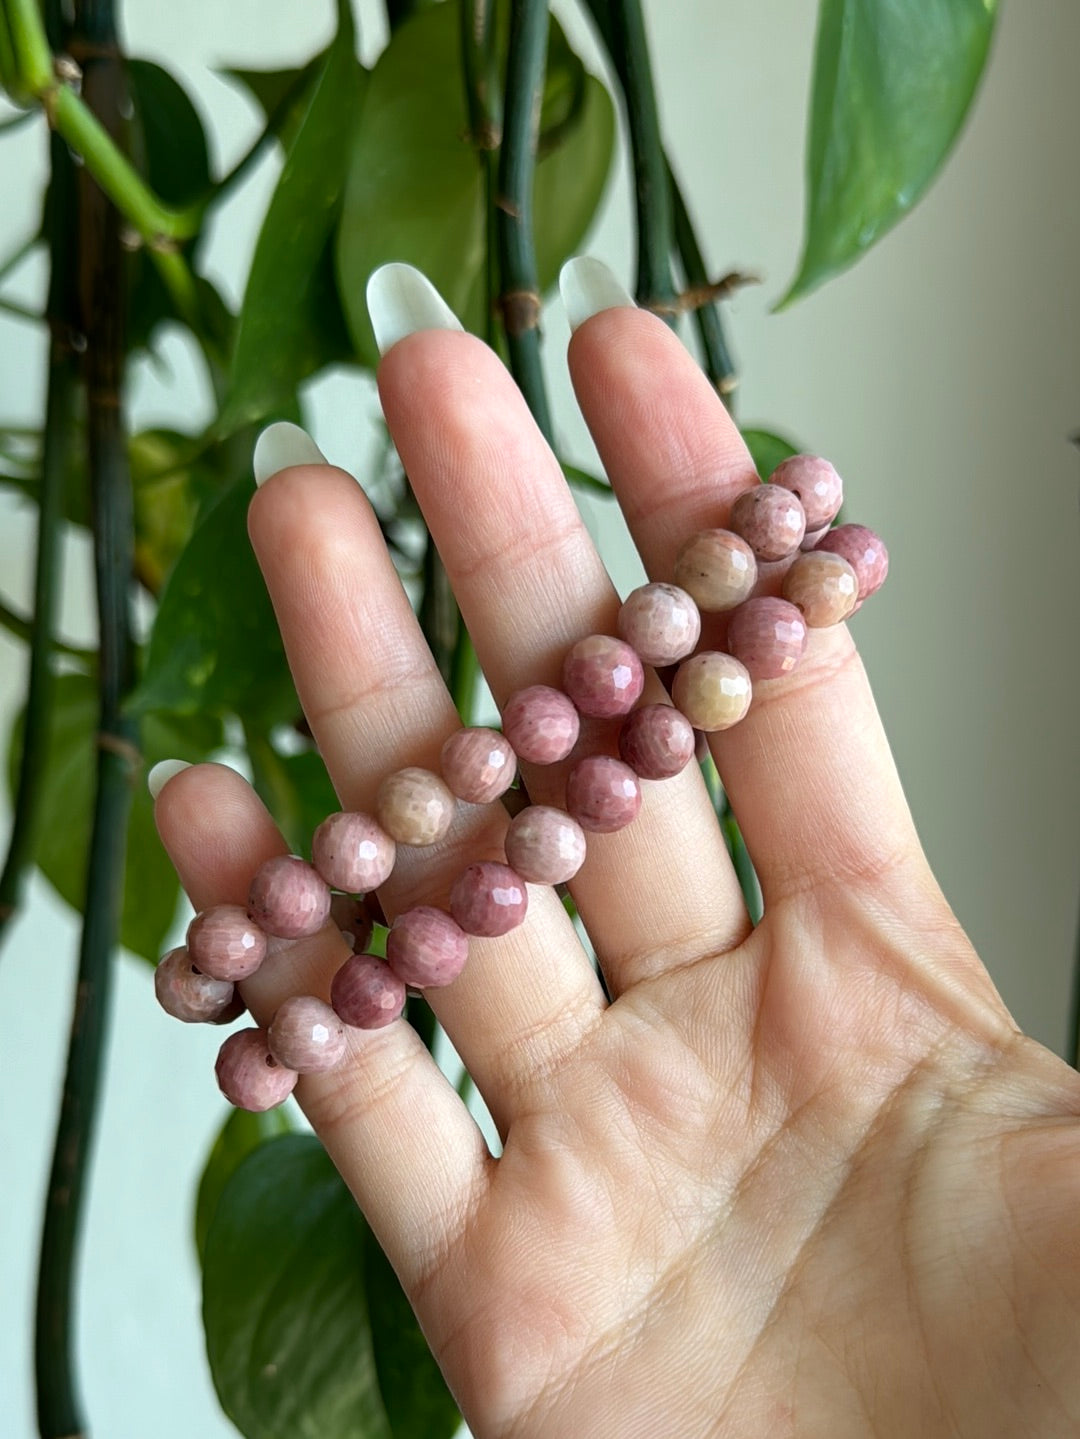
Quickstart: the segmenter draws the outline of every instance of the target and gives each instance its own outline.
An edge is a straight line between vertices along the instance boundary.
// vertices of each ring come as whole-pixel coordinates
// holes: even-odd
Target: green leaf
[[[353,1199],[317,1140],[308,1135],[290,1135],[263,1142],[244,1158],[224,1186],[206,1237],[203,1273],[203,1312],[211,1371],[223,1409],[249,1439],[450,1439],[459,1421],[416,1326],[389,1267],[375,1259],[369,1231]],[[376,1355],[371,1325],[377,1312],[381,1331]]]
[[[154,62],[128,58],[126,65],[134,114],[132,145],[133,159],[152,189],[167,205],[181,207],[191,204],[207,193],[211,183],[209,156],[205,131],[200,117],[186,91],[170,73]]]
[[[128,705],[134,715],[160,710],[189,715],[199,713],[236,714],[266,728],[295,719],[300,711],[270,601],[246,532],[246,514],[253,487],[245,477],[232,485],[203,515],[166,582],[150,638],[144,675]]]
[[[260,231],[240,315],[227,398],[217,428],[221,434],[267,415],[294,395],[300,381],[328,363],[350,357],[351,348],[334,282],[330,244],[343,190],[351,138],[367,75],[354,56],[354,34],[350,17],[337,34],[286,157],[284,168]]]
[[[480,158],[468,139],[468,119],[460,66],[460,0],[449,0],[402,23],[375,65],[353,146],[336,249],[338,287],[357,355],[372,367],[379,359],[365,305],[365,287],[372,271],[386,261],[402,260],[418,266],[429,277],[469,329],[483,333],[486,304],[484,182]],[[551,146],[538,162],[535,192],[536,234],[541,285],[552,284],[562,261],[577,248],[599,202],[612,154],[614,124],[611,102],[599,81],[586,76],[579,107],[563,93],[573,89],[573,75],[559,76],[577,61],[553,24],[551,33],[552,71],[548,84]]]
[[[197,1252],[201,1262],[204,1257],[208,1231],[222,1193],[230,1177],[249,1153],[263,1143],[292,1131],[285,1107],[280,1106],[268,1111],[256,1113],[240,1109],[231,1110],[218,1133],[207,1159],[198,1187],[194,1220],[194,1231]]]
[[[777,466],[785,459],[799,452],[798,448],[786,439],[772,432],[757,428],[744,428],[741,432],[761,481],[767,481]]]
[[[59,895],[78,912],[83,909],[96,764],[96,739],[99,705],[95,681],[87,676],[65,674],[56,678],[41,802],[37,864]],[[128,828],[121,941],[132,952],[154,962],[160,956],[178,904],[179,886],[175,871],[158,839],[153,817],[153,802],[140,776],[136,779]],[[172,715],[146,716],[141,725],[141,748],[147,767],[166,757],[200,761],[222,744],[221,724],[205,716],[180,719]],[[8,770],[12,791],[21,751],[22,717],[12,734]]]
[[[238,82],[249,91],[263,111],[270,129],[275,133],[286,151],[290,149],[310,104],[312,92],[326,61],[326,51],[315,56],[302,68],[273,71],[256,71],[232,67],[222,73]]]
[[[915,205],[939,169],[958,135],[985,65],[998,8],[998,0],[820,0],[807,155],[808,211],[804,248],[797,276],[780,305],[787,305],[855,261]]]
[[[608,482],[561,459],[560,464],[568,484],[589,493],[611,499],[614,492]]]
[[[283,756],[273,748],[268,738],[249,729],[247,736],[255,786],[282,831],[291,852],[309,859],[312,833],[327,815],[338,810],[340,805],[320,755],[314,749]]]

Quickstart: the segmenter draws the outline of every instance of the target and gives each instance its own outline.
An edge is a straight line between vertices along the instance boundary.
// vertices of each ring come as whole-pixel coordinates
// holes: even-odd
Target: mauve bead
[[[516,692],[508,700],[502,711],[503,731],[519,759],[540,765],[551,764],[563,759],[570,753],[578,739],[580,724],[579,715],[571,700],[559,690],[543,685],[534,685]]]
[[[279,937],[293,939],[315,934],[323,927],[329,915],[331,898],[329,887],[312,866],[295,856],[279,856],[265,862],[257,872],[249,891],[247,913],[265,932]]]
[[[359,1029],[377,1029],[389,1025],[401,1015],[406,999],[405,985],[384,960],[374,955],[365,953],[353,955],[344,962],[333,977],[330,994],[332,1007],[345,1024]]]
[[[331,887],[350,893],[367,893],[385,882],[392,873],[396,857],[396,843],[370,815],[354,812],[340,812],[331,815],[317,827],[312,840],[312,858],[315,869]]]
[[[186,942],[192,963],[205,974],[222,981],[237,982],[250,976],[258,969],[266,955],[266,935],[240,905],[218,905],[196,915],[187,929]]]
[[[260,1029],[247,1028],[230,1035],[221,1046],[215,1066],[218,1084],[225,1097],[236,1107],[255,1112],[266,1111],[283,1102],[294,1089],[298,1076],[295,1071],[279,1064],[269,1051],[266,1033]]]
[[[470,864],[456,880],[450,891],[449,901],[452,917],[466,934],[485,937],[494,937],[504,935],[522,923],[527,912],[528,898],[525,880],[508,865],[489,861]]]
[[[154,975],[155,991],[158,1002],[169,1015],[186,1023],[214,1023],[231,1008],[234,997],[233,982],[216,979],[198,969],[193,963],[186,946],[171,949],[157,965]]]
[[[332,921],[354,951],[360,952],[366,949],[373,932],[373,922],[365,903],[348,894],[337,894],[332,896],[330,913]]]
[[[505,836],[505,849],[508,862],[525,880],[539,884],[552,885],[564,883],[577,874],[586,856],[586,837],[581,827],[571,816],[560,810],[549,806],[530,805],[513,819]]]
[[[806,520],[800,499],[788,489],[767,484],[759,484],[738,497],[731,508],[730,528],[748,543],[758,560],[770,562],[786,558],[797,550],[805,534]]]
[[[713,613],[733,608],[749,596],[757,579],[757,566],[753,551],[743,538],[726,529],[709,529],[691,536],[680,549],[675,560],[673,577],[677,584],[689,593],[702,611]]]
[[[877,591],[884,582],[888,573],[889,559],[885,544],[873,530],[857,524],[846,524],[829,531],[818,545],[818,551],[839,554],[850,563],[855,572],[858,585],[858,599],[862,601]]]
[[[641,695],[644,685],[644,672],[641,660],[632,647],[624,641],[607,635],[591,635],[572,645],[564,661],[562,676],[564,690],[581,714],[596,718],[610,718],[628,713]]]
[[[716,651],[704,651],[683,662],[675,676],[671,692],[674,703],[695,729],[710,733],[730,728],[743,718],[749,708],[752,696],[751,679],[746,667],[732,655]]]
[[[268,1048],[278,1063],[301,1074],[326,1072],[338,1066],[344,1057],[347,1043],[343,1024],[333,1009],[322,1000],[310,995],[293,995],[285,1000],[276,1011],[267,1032]]]
[[[578,761],[568,775],[566,789],[566,809],[585,831],[608,833],[621,829],[636,819],[641,803],[641,787],[637,776],[627,763],[606,755],[591,755]]]
[[[658,667],[672,664],[692,653],[700,637],[701,621],[697,605],[687,592],[675,585],[656,582],[636,588],[622,604],[618,615],[617,626],[619,634],[636,652],[645,663]]]
[[[830,523],[841,507],[843,496],[843,483],[835,468],[825,459],[811,455],[801,454],[790,457],[777,466],[769,482],[796,494],[804,507],[806,529],[812,532]]]
[[[644,706],[632,712],[625,720],[620,731],[618,745],[621,758],[641,778],[659,780],[673,777],[682,771],[695,753],[696,739],[693,728],[681,712],[670,705],[657,703]]]
[[[826,627],[842,621],[852,613],[858,599],[858,581],[853,567],[840,555],[819,549],[800,555],[785,575],[782,590],[782,595],[801,611],[808,626],[813,628]]]
[[[497,799],[512,785],[516,772],[516,756],[508,739],[496,730],[482,727],[469,727],[459,730],[447,738],[441,750],[441,771],[446,784],[456,797],[471,804],[487,804]]]
[[[453,819],[455,804],[454,796],[439,775],[420,767],[412,766],[391,773],[384,778],[377,793],[376,810],[379,823],[398,843],[421,847],[433,845],[445,836]]]
[[[747,601],[730,616],[727,634],[729,652],[745,666],[753,681],[772,679],[791,673],[798,665],[805,650],[807,639],[807,625],[799,609],[788,601],[775,597],[758,597]]]
[[[417,906],[398,915],[390,929],[386,944],[386,958],[391,968],[406,985],[421,989],[440,987],[450,984],[462,971],[468,956],[468,937],[452,916],[444,911],[433,906]]]

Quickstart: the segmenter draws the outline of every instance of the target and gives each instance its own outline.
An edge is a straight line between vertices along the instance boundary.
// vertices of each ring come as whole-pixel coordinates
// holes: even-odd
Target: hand
[[[647,790],[636,824],[594,840],[572,891],[604,969],[609,1004],[553,891],[532,888],[527,923],[503,939],[476,942],[464,974],[429,999],[490,1108],[504,1145],[494,1160],[467,1111],[407,1024],[357,1033],[344,1070],[301,1080],[296,1093],[393,1262],[477,1439],[661,1436],[1065,1436],[1080,1430],[1076,1321],[1080,1306],[1080,1078],[1017,1031],[929,873],[847,628],[812,631],[806,660],[792,677],[760,685],[748,718],[714,740],[716,760],[761,880],[766,916],[752,931],[697,767]],[[617,600],[554,462],[501,363],[473,337],[427,329],[390,348],[379,376],[385,414],[498,701],[525,683],[556,682],[563,653],[578,637],[612,628]],[[401,764],[432,764],[457,720],[359,486],[333,467],[303,465],[279,472],[254,497],[250,532],[275,604],[302,703],[344,807],[370,810],[379,779]],[[669,329],[645,312],[612,307],[583,323],[569,354],[577,395],[648,571],[668,579],[674,550],[695,529],[718,524],[754,469],[722,405]],[[195,906],[243,900],[256,866],[285,845],[253,792],[229,769],[199,765],[172,778],[157,801],[160,830]],[[387,911],[442,900],[464,861],[501,855],[499,806],[462,817],[438,851],[408,852],[382,896]],[[327,934],[292,945],[243,987],[261,1023],[289,992],[326,993],[341,949]],[[561,801],[561,776],[534,769],[527,777],[534,800]]]

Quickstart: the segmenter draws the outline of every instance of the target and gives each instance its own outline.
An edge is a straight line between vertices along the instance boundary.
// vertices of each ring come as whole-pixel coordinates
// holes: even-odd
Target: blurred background
[[[893,555],[889,587],[853,622],[925,847],[945,891],[1022,1028],[1062,1052],[1077,924],[1080,672],[1080,568],[1077,564],[1077,452],[1069,440],[1080,426],[1080,199],[1074,166],[1080,127],[1080,6],[1055,0],[1005,6],[987,75],[966,133],[929,196],[855,269],[779,316],[769,313],[796,269],[802,226],[804,142],[815,8],[803,0],[761,0],[755,5],[646,3],[665,135],[715,271],[753,269],[765,280],[730,305],[728,327],[742,375],[737,413],[833,459],[847,481],[850,516],[881,531]],[[195,1182],[224,1108],[211,1074],[219,1036],[177,1026],[155,1008],[147,965],[122,959],[83,1257],[81,1348],[86,1403],[96,1432],[114,1439],[215,1439],[235,1432],[219,1412],[203,1356],[191,1214]],[[0,1437],[33,1435],[30,1347],[36,1245],[70,1008],[77,925],[40,880],[0,963],[0,1005],[8,1017],[0,1057],[0,1159],[5,1215],[0,1232]],[[202,108],[219,173],[245,151],[260,123],[252,103],[216,70],[297,65],[325,44],[333,28],[330,1],[240,0],[163,5],[127,0],[121,9],[126,49],[176,71]],[[372,385],[334,375],[306,391],[308,421],[326,455],[362,475],[378,434]],[[207,266],[231,303],[238,303],[278,162],[269,156],[218,215]],[[135,427],[211,414],[192,355],[174,337],[141,370],[129,398]],[[41,126],[0,138],[0,254],[7,254],[37,223],[47,153]],[[40,414],[46,342],[42,330],[0,314],[0,404],[5,422],[30,424]],[[598,464],[572,400],[563,360],[569,331],[556,302],[545,313],[546,360],[565,457],[588,468]],[[629,283],[633,271],[627,167],[621,158],[588,246]],[[33,545],[29,512],[5,495],[0,502],[0,589],[29,609]],[[61,631],[78,643],[93,611],[87,548],[76,538],[68,542]],[[612,505],[590,501],[586,514],[623,593],[641,574]],[[0,634],[0,723],[6,736],[23,691],[23,651]],[[355,3],[365,61],[386,41],[381,3]],[[552,6],[592,68],[603,69],[585,23],[572,3]],[[43,303],[45,267],[24,266],[8,294],[34,307]]]

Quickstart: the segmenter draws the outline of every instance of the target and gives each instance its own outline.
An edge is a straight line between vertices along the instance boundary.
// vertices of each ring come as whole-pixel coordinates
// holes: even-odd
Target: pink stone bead
[[[608,718],[628,713],[641,695],[644,685],[644,671],[640,657],[625,641],[604,635],[591,635],[573,645],[565,658],[562,675],[564,690],[581,714],[597,718]]]
[[[237,982],[250,976],[258,969],[266,955],[266,935],[240,905],[218,905],[196,915],[189,925],[186,937],[187,948],[193,964],[205,974],[222,981]]]
[[[264,1112],[283,1102],[294,1089],[298,1076],[296,1072],[279,1064],[268,1049],[266,1032],[260,1029],[247,1028],[230,1035],[221,1046],[215,1067],[218,1084],[223,1094],[234,1106],[254,1112]]]
[[[234,986],[232,982],[216,979],[198,969],[193,963],[186,947],[182,946],[170,950],[157,965],[154,975],[155,991],[158,1002],[168,1014],[186,1023],[214,1023],[230,1009],[234,996]]]
[[[672,664],[692,653],[700,637],[701,621],[697,605],[687,592],[674,585],[663,583],[649,583],[634,590],[621,605],[617,622],[618,633],[646,663],[658,667]]]
[[[841,556],[819,548],[798,557],[785,576],[782,588],[782,595],[801,611],[808,626],[815,628],[830,626],[848,617],[853,611],[858,599],[858,581],[853,567]]]
[[[843,496],[843,483],[837,471],[827,460],[810,455],[801,454],[790,457],[777,466],[770,479],[770,484],[781,487],[797,495],[802,504],[805,515],[805,526],[808,531],[814,531],[831,522],[841,507]]]
[[[336,928],[340,931],[353,951],[362,952],[370,942],[373,931],[372,919],[364,903],[348,894],[335,894],[331,900],[331,919]]]
[[[766,484],[759,484],[740,495],[733,504],[730,519],[730,528],[748,543],[758,560],[770,562],[785,558],[796,551],[804,538],[807,521],[800,500],[790,490]]]
[[[641,778],[659,780],[673,777],[682,771],[696,752],[696,737],[692,726],[679,710],[668,704],[650,704],[635,710],[625,720],[620,731],[618,744],[621,758]]]
[[[459,730],[448,737],[441,750],[441,771],[446,784],[457,798],[471,804],[487,804],[499,798],[512,785],[516,772],[516,756],[509,740],[493,728],[469,727]]]
[[[807,639],[807,626],[801,612],[790,602],[774,597],[759,597],[748,600],[734,611],[729,621],[727,636],[728,651],[745,666],[753,681],[777,678],[790,673],[797,667],[805,650]]]
[[[450,984],[461,973],[468,956],[468,936],[451,915],[440,909],[430,906],[417,906],[400,914],[394,921],[387,938],[386,955],[390,967],[406,985],[421,989],[440,987]]]
[[[345,961],[333,977],[330,994],[332,1007],[345,1024],[359,1029],[377,1029],[389,1025],[402,1014],[406,998],[405,985],[384,960],[374,955],[365,953],[352,956]]]
[[[745,666],[732,655],[716,651],[703,651],[683,662],[676,674],[672,687],[672,699],[695,729],[708,733],[720,731],[731,727],[743,719],[749,708],[752,696],[751,678]]]
[[[641,804],[641,787],[637,776],[627,763],[606,755],[592,755],[579,760],[569,772],[566,789],[566,806],[568,811],[586,831],[607,833],[622,829],[636,818]]]
[[[266,933],[289,939],[305,937],[317,933],[324,925],[329,915],[331,898],[329,887],[312,866],[295,856],[278,856],[265,862],[257,872],[249,891],[247,913]]]
[[[807,552],[816,548],[822,539],[829,533],[830,525],[828,524],[812,531],[807,531],[800,546],[800,551]]]
[[[569,815],[554,807],[530,805],[513,819],[505,837],[505,849],[508,862],[525,880],[538,884],[553,885],[567,882],[579,871],[586,857],[586,838],[581,826]]]
[[[268,1029],[267,1038],[269,1050],[278,1063],[301,1074],[327,1072],[337,1067],[345,1056],[347,1044],[343,1023],[333,1009],[323,1001],[312,995],[294,995],[284,1001],[278,1008]]]
[[[525,882],[519,874],[507,865],[495,862],[485,861],[469,865],[456,880],[450,891],[449,903],[452,916],[466,934],[487,937],[499,936],[507,933],[522,923],[526,915],[528,904],[528,895]]]
[[[421,767],[411,766],[388,774],[379,786],[376,801],[376,814],[381,827],[399,843],[417,847],[425,847],[436,843],[445,836],[453,819],[455,804],[454,796],[439,776]]]
[[[366,893],[383,884],[392,873],[396,857],[396,843],[370,815],[354,812],[340,812],[331,815],[318,826],[312,840],[312,860],[315,868],[329,886],[351,894]]]
[[[542,765],[554,763],[568,756],[578,739],[580,720],[577,710],[567,695],[549,686],[536,685],[518,691],[509,698],[502,711],[503,731],[519,760]]]
[[[869,528],[855,524],[846,524],[831,530],[824,536],[818,547],[819,551],[839,554],[850,563],[855,572],[858,584],[858,597],[861,602],[877,591],[885,581],[889,566],[889,557],[885,544],[877,534]]]
[[[711,528],[690,536],[676,555],[673,577],[677,585],[689,593],[703,612],[714,613],[731,609],[749,596],[757,579],[757,565],[753,552],[744,539],[728,530]]]

